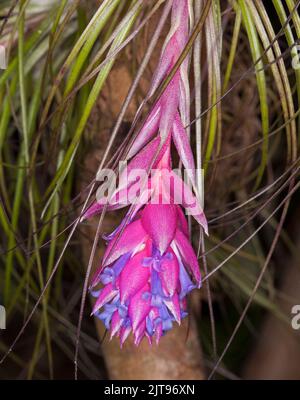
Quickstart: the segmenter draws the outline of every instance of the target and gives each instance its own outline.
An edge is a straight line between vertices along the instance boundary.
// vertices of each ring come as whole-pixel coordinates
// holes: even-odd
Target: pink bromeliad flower
[[[190,242],[187,222],[182,207],[207,231],[207,224],[205,216],[196,196],[187,184],[171,170],[172,164],[170,152],[173,141],[183,165],[188,172],[189,181],[196,192],[196,178],[194,161],[187,134],[182,121],[187,119],[189,102],[188,75],[188,59],[182,64],[148,117],[128,155],[129,162],[126,174],[138,169],[153,172],[139,194],[140,202],[133,204],[131,212],[111,235],[105,237],[108,243],[101,265],[92,280],[91,289],[96,301],[92,313],[103,321],[111,336],[119,335],[121,346],[132,331],[137,346],[146,335],[151,344],[153,339],[158,343],[162,335],[172,328],[174,322],[180,323],[186,315],[186,295],[193,289],[201,286],[201,276],[197,258]],[[189,20],[188,0],[174,0],[173,4],[171,29],[164,45],[157,70],[154,76],[150,91],[153,93],[174,65],[188,40]],[[108,209],[114,210],[132,204],[134,196],[130,194],[135,184],[135,179],[124,179],[121,173],[119,186],[109,199]],[[104,203],[103,198],[99,200],[85,212],[84,219],[102,211]],[[101,283],[103,287],[98,291],[94,288]]]

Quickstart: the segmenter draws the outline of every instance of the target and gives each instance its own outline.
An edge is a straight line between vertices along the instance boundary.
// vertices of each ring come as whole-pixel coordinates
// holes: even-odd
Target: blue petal
[[[115,275],[116,278],[122,271],[127,262],[130,258],[132,253],[130,252],[123,254],[115,263],[114,262],[113,268]]]
[[[147,316],[146,319],[146,328],[149,335],[152,336],[154,332],[154,327],[153,322],[149,316]]]
[[[163,320],[162,323],[162,328],[164,332],[172,329],[172,324],[173,326],[171,319],[165,319],[167,320]]]
[[[179,259],[179,278],[181,286],[180,299],[183,299],[189,292],[195,288],[196,288],[196,285],[194,284],[193,283],[183,265],[180,261]]]

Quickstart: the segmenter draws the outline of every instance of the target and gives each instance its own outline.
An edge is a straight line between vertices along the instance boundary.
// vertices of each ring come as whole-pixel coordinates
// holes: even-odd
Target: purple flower
[[[111,332],[111,336],[118,335],[122,344],[131,331],[137,345],[145,335],[151,343],[153,335],[157,342],[163,334],[171,328],[174,321],[180,323],[182,318],[186,315],[185,296],[196,287],[200,287],[201,279],[197,258],[187,236],[186,226],[183,222],[180,206],[176,205],[156,204],[158,205],[147,204],[142,210],[139,217],[127,225],[120,235],[116,234],[109,243],[103,258],[103,262],[92,281],[91,290],[100,283],[105,285],[96,295],[97,299],[93,311],[95,315],[103,321],[106,327]]]

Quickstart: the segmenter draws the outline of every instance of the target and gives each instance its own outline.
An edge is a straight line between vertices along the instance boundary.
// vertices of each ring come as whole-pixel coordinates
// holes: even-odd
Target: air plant
[[[188,58],[182,64],[151,112],[131,148],[127,158],[132,158],[128,166],[127,175],[138,169],[149,170],[152,165],[152,175],[139,195],[147,204],[142,207],[140,200],[128,217],[113,234],[108,237],[109,243],[100,267],[92,280],[91,289],[100,283],[106,285],[97,292],[92,292],[97,299],[92,313],[103,321],[111,336],[118,335],[122,346],[131,331],[138,345],[145,335],[151,344],[153,335],[158,343],[162,335],[172,328],[173,321],[180,323],[182,318],[187,315],[186,296],[191,290],[201,285],[201,277],[196,255],[190,243],[187,221],[177,200],[180,195],[182,204],[207,232],[207,222],[198,200],[187,185],[172,171],[171,144],[173,140],[183,164],[186,168],[192,184],[196,188],[196,176],[192,150],[182,120],[188,112]],[[189,22],[188,1],[174,0],[172,6],[171,29],[166,39],[152,83],[150,92],[154,92],[176,63],[188,40]],[[118,189],[109,200],[109,208],[119,209],[134,199],[128,194],[135,182],[131,180],[128,184]],[[103,209],[103,199],[99,199],[83,216],[90,217]]]
[[[166,353],[177,374],[178,354],[163,351],[173,342],[187,358],[183,364],[188,376],[198,371],[194,366],[200,360],[207,362],[207,369],[199,371],[198,379],[203,378],[208,370],[232,378],[229,371],[240,374],[242,362],[253,351],[232,338],[245,338],[257,345],[251,324],[257,327],[267,312],[286,320],[277,303],[278,292],[277,283],[290,272],[276,254],[298,254],[284,217],[297,221],[297,202],[288,210],[290,199],[299,186],[299,128],[300,75],[298,46],[300,35],[299,0],[227,0],[106,0],[85,2],[78,0],[1,0],[0,6],[0,305],[6,308],[7,330],[0,333],[0,377],[10,378],[16,370],[28,379],[61,376],[60,366],[69,362],[63,373],[72,378],[73,364],[85,378],[112,376],[118,379],[136,378],[135,372],[149,373],[148,360],[153,361],[153,375]],[[107,167],[116,171],[121,160],[126,161],[126,168],[120,169],[117,186],[106,197],[100,189],[94,203],[95,171],[98,165],[100,178]],[[123,350],[113,341],[103,341],[103,360],[99,358],[99,341],[103,336],[103,326],[123,343],[129,333],[137,345],[146,335],[143,352],[128,340]],[[102,249],[104,253],[94,276],[90,276],[95,257]],[[96,330],[87,301],[90,286],[93,316],[101,319]],[[188,309],[190,314],[189,336],[181,325]],[[186,306],[192,289],[195,294],[191,309]],[[96,235],[92,215],[100,214]],[[128,355],[134,359],[134,368],[127,368]],[[144,171],[138,184],[136,170]],[[159,340],[172,326],[178,328]],[[160,341],[159,346],[148,346],[147,339],[152,343]],[[205,183],[205,216],[202,176]],[[118,227],[119,216],[126,214]]]

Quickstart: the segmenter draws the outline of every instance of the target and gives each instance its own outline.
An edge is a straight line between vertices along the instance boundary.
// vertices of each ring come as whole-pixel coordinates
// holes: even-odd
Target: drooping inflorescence
[[[190,188],[172,169],[171,144],[174,144],[194,190],[197,186],[194,160],[188,137],[183,122],[187,117],[189,105],[188,60],[184,60],[146,120],[128,154],[129,163],[126,172],[126,178],[135,170],[151,171],[139,193],[139,201],[132,205],[131,211],[116,230],[106,238],[108,244],[100,266],[91,282],[91,292],[97,298],[92,313],[103,321],[111,336],[119,335],[121,346],[132,331],[136,345],[146,336],[151,344],[153,338],[158,342],[163,334],[171,329],[174,321],[180,323],[182,318],[186,316],[186,295],[193,289],[201,286],[201,277],[197,258],[190,242],[187,222],[182,207],[197,220],[207,234],[207,222],[197,197]],[[187,43],[189,31],[189,17],[188,0],[173,0],[171,28],[164,44],[158,66],[153,78],[150,92],[154,92],[173,67]],[[125,179],[121,174],[119,187],[109,199],[108,209],[114,210],[133,204],[135,179]],[[101,211],[104,203],[103,199],[100,199],[86,211],[84,217],[88,218]],[[103,284],[99,291],[94,289],[99,284]]]

